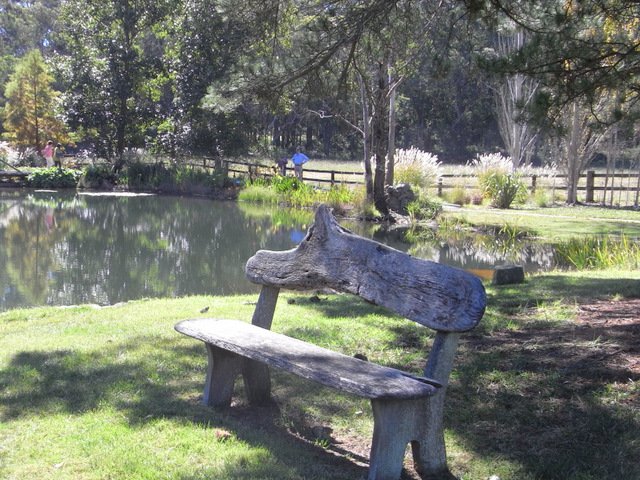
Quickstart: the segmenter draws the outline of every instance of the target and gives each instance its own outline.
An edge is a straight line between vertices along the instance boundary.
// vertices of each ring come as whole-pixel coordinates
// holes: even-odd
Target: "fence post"
[[[333,189],[335,182],[335,171],[332,170],[331,173],[331,186]]]
[[[533,174],[531,177],[531,193],[532,195],[535,194],[537,181],[537,175]]]
[[[437,195],[438,197],[442,197],[443,184],[443,180],[441,176],[438,180]]]
[[[585,199],[586,203],[594,203],[594,195],[595,175],[595,171],[591,170],[587,171],[586,184],[586,197]]]

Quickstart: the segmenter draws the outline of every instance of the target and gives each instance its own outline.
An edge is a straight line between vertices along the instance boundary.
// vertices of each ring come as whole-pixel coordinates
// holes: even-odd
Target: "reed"
[[[239,194],[238,199],[245,201],[250,201],[282,204],[297,207],[310,207],[322,203],[327,203],[337,210],[343,209],[344,205],[352,203],[354,198],[353,191],[344,185],[337,185],[325,190],[301,182],[295,177],[277,175],[270,178],[258,178],[246,185]]]
[[[640,265],[640,245],[629,241],[628,237],[623,234],[617,239],[610,235],[580,237],[572,238],[557,245],[555,260],[558,266],[563,268],[588,269],[621,268],[637,269]]]

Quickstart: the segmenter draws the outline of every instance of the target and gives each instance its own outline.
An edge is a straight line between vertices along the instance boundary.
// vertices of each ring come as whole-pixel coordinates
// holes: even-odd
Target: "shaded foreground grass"
[[[140,301],[102,309],[89,306],[16,310],[0,315],[0,478],[12,479],[364,479],[372,425],[369,402],[289,376],[275,374],[274,405],[250,410],[240,395],[229,410],[216,411],[201,404],[206,356],[202,343],[175,333],[173,326],[177,320],[201,316],[250,319],[256,295]],[[480,327],[463,337],[448,397],[445,421],[450,467],[455,478],[469,480],[498,475],[501,480],[556,479],[640,479],[639,318],[608,326],[574,323],[580,305],[598,298],[613,302],[640,297],[640,272],[603,272],[586,274],[548,274],[530,277],[524,285],[488,288],[489,309]],[[279,302],[274,329],[348,354],[363,353],[371,360],[419,373],[424,363],[423,347],[431,342],[430,330],[388,315],[385,311],[346,296],[323,296],[318,304],[302,296],[284,293],[296,303]],[[416,478],[408,462],[404,477]],[[198,312],[205,306],[211,307],[205,315]]]

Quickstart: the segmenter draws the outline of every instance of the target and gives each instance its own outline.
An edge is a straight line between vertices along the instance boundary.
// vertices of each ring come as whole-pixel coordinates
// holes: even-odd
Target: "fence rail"
[[[608,174],[591,170],[580,176],[577,188],[580,201],[625,206],[638,206],[640,194],[640,172],[627,171]],[[253,179],[261,177],[270,177],[279,173],[276,165],[264,165],[244,161],[205,157],[199,157],[184,163],[190,166],[218,172],[231,177],[243,176]],[[342,171],[305,168],[303,174],[304,181],[318,185],[361,185],[364,181],[364,173],[355,171]],[[477,175],[470,173],[458,174],[446,173],[441,175],[431,190],[441,198],[459,187],[469,192],[478,189]],[[551,191],[552,197],[566,189],[566,176],[562,174],[523,174],[521,178],[532,193],[541,189]],[[5,185],[20,181],[24,175],[0,170],[0,184]],[[66,155],[65,163],[78,168],[86,165],[79,158],[75,158],[71,155]]]
[[[589,203],[615,204],[622,206],[638,206],[640,193],[640,172],[611,173],[607,174],[590,170],[580,176],[577,187],[580,200]],[[566,190],[566,175],[562,174],[553,175],[539,174],[524,174],[521,178],[528,187],[532,194],[539,189],[550,190],[553,194]],[[439,177],[437,188],[437,194],[442,198],[444,191],[462,187],[466,189],[477,188],[477,175],[471,174],[456,175],[452,174],[444,174]]]
[[[590,170],[580,176],[577,188],[581,201],[588,203],[616,204],[622,206],[635,206],[639,205],[640,187],[640,172],[611,173],[607,174]],[[336,184],[357,185],[364,183],[364,172],[356,172],[309,169],[304,169],[303,178],[307,182],[315,184]],[[532,193],[540,189],[551,191],[553,195],[560,193],[566,189],[566,174],[523,174],[521,178]],[[460,188],[471,190],[478,188],[477,175],[469,173],[465,174],[454,174],[449,173],[440,175],[437,184],[432,188],[440,198],[455,189]],[[226,172],[233,175],[237,174],[251,178],[264,177],[270,177],[277,173],[276,167],[251,164],[246,162],[222,160],[221,162],[227,165]]]

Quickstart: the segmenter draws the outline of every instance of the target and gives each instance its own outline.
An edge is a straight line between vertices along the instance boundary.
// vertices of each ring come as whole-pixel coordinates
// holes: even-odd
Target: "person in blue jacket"
[[[296,147],[296,153],[292,156],[292,161],[294,165],[294,170],[297,177],[302,182],[303,172],[303,164],[307,162],[309,159],[305,154],[300,152],[300,147]]]

